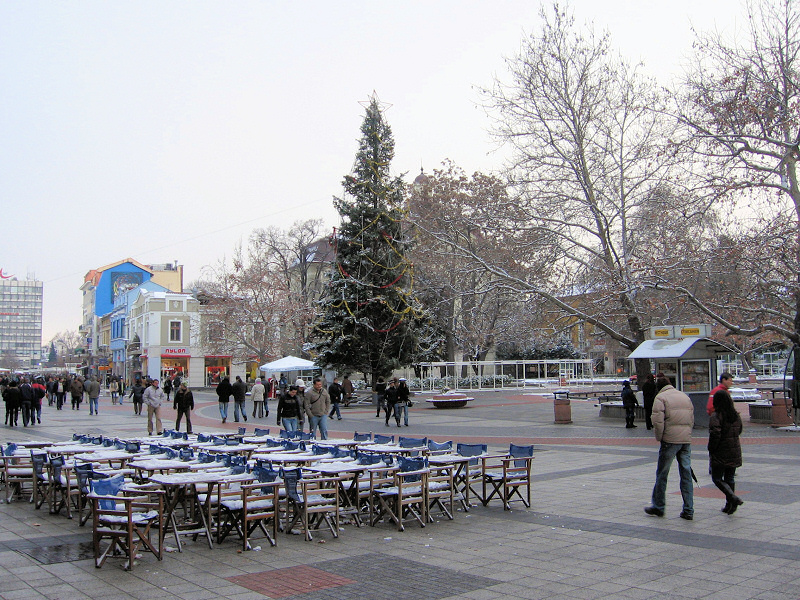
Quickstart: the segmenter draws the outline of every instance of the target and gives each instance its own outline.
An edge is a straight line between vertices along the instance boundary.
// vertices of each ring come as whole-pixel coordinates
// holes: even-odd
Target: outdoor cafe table
[[[247,456],[249,457],[252,452],[259,449],[259,446],[255,444],[217,445],[207,445],[207,443],[195,443],[191,445],[195,450],[211,453],[237,454]]]
[[[428,449],[427,446],[410,447],[408,448],[400,446],[396,444],[380,444],[372,443],[370,444],[360,443],[356,446],[358,451],[367,453],[397,455],[408,456],[419,453],[424,455],[428,453]]]
[[[129,462],[128,467],[135,469],[137,474],[136,478],[140,481],[150,480],[156,473],[163,475],[183,471],[188,471],[191,466],[185,461],[171,459],[141,458]]]
[[[80,461],[94,463],[106,463],[109,467],[114,468],[116,462],[120,468],[124,468],[126,463],[138,457],[125,451],[109,449],[101,449],[93,452],[86,452],[74,455],[75,459]]]
[[[302,466],[312,464],[329,455],[316,455],[306,452],[277,452],[263,454],[255,453],[250,457],[255,460],[259,459],[284,465],[295,465]]]
[[[436,454],[427,456],[430,467],[441,467],[450,466],[454,468],[453,477],[453,482],[456,488],[460,493],[460,500],[465,511],[469,511],[470,507],[469,496],[470,492],[468,466],[470,459],[476,457],[468,457],[457,454]]]
[[[195,537],[202,534],[206,537],[210,549],[214,549],[211,532],[212,514],[212,498],[214,494],[214,487],[230,481],[252,481],[252,476],[248,474],[226,476],[217,471],[201,471],[189,473],[178,473],[162,475],[152,475],[148,481],[161,486],[165,492],[165,531],[159,535],[167,534],[167,530],[172,530],[179,552],[183,552],[180,536],[191,535]],[[179,525],[176,516],[176,510],[179,504],[184,506],[188,503],[191,508],[186,512],[184,521]],[[205,505],[198,505],[199,501],[197,485],[207,485]]]

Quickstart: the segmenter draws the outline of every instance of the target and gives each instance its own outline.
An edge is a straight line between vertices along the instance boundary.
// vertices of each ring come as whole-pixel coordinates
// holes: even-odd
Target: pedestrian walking
[[[641,389],[643,397],[643,402],[645,413],[646,430],[651,430],[653,426],[651,418],[654,400],[657,393],[656,384],[652,373],[648,373],[646,377],[645,381],[642,385]]]
[[[83,380],[79,375],[72,380],[70,384],[70,389],[72,408],[74,410],[79,410],[80,404],[81,403],[84,390]]]
[[[240,376],[236,376],[236,380],[232,385],[232,393],[235,405],[234,412],[235,422],[240,422],[240,412],[244,421],[247,421],[245,406],[247,387],[245,383],[242,380]]]
[[[19,387],[21,398],[21,409],[23,421],[23,426],[27,427],[30,422],[31,427],[35,422],[35,417],[32,419],[32,411],[34,396],[34,392],[27,377],[23,377],[22,382]]]
[[[253,404],[253,410],[252,414],[253,418],[263,418],[264,414],[264,405],[266,389],[261,379],[257,379],[251,389],[251,400]]]
[[[11,427],[18,427],[18,416],[22,401],[21,394],[16,380],[10,380],[3,391],[3,398],[6,410],[5,425]]]
[[[187,387],[185,383],[181,383],[175,394],[173,407],[177,412],[176,423],[175,427],[176,431],[180,431],[181,418],[185,416],[186,422],[186,430],[188,434],[192,434],[192,427],[190,414],[194,407],[193,394]]]
[[[142,385],[141,379],[136,379],[133,385],[131,388],[129,396],[132,400],[135,415],[142,415],[143,395],[146,390],[145,386]]]
[[[721,512],[728,514],[733,514],[743,502],[740,497],[735,494],[735,476],[737,467],[742,466],[742,456],[740,440],[740,436],[742,429],[742,419],[736,410],[729,392],[725,389],[717,391],[713,398],[713,411],[709,419],[709,435],[708,448],[710,463],[710,472],[713,483],[726,495],[726,503]]]
[[[353,397],[354,391],[354,387],[352,382],[349,378],[349,376],[345,375],[341,384],[343,391],[343,401],[345,406],[348,406]]]
[[[282,427],[286,432],[295,432],[298,428],[298,419],[303,410],[301,401],[298,395],[298,390],[296,386],[292,385],[288,389],[279,399],[277,410],[277,424]]]
[[[706,408],[707,413],[709,416],[714,412],[713,401],[714,395],[719,391],[725,391],[727,394],[733,383],[733,375],[728,372],[723,372],[719,378],[719,383],[716,387],[712,389],[709,395]]]
[[[677,459],[680,477],[680,487],[683,503],[683,508],[680,517],[687,520],[693,520],[693,494],[691,456],[691,435],[694,422],[694,407],[689,396],[673,387],[663,373],[659,373],[656,380],[658,392],[654,401],[652,417],[655,437],[660,443],[655,483],[652,494],[651,504],[643,510],[649,515],[663,517],[666,503],[666,489],[670,468],[673,460]]]
[[[159,383],[158,379],[153,379],[150,386],[144,392],[143,397],[143,401],[147,408],[147,415],[148,421],[147,425],[148,435],[152,435],[153,431],[153,421],[155,418],[155,428],[157,435],[161,435],[163,431],[160,415],[161,407],[166,397],[162,389],[159,388]]]
[[[304,403],[304,407],[310,423],[310,432],[315,438],[317,429],[319,429],[320,435],[320,439],[324,440],[328,439],[327,428],[327,420],[330,409],[330,398],[327,391],[323,386],[322,379],[318,377],[314,379],[312,388],[305,394]]]
[[[232,387],[229,379],[226,375],[217,385],[216,392],[218,396],[219,408],[220,413],[223,424],[226,423],[229,403],[232,392]]]
[[[635,416],[635,410],[639,405],[638,401],[635,394],[631,388],[630,381],[628,380],[624,380],[622,386],[621,397],[625,413],[626,428],[633,428],[638,427],[634,424]]]
[[[95,415],[98,413],[99,405],[99,397],[101,390],[101,386],[97,380],[96,376],[92,375],[88,383],[86,383],[84,388],[89,400],[90,415]]]
[[[162,389],[165,395],[166,400],[168,403],[170,399],[170,395],[173,391],[172,382],[168,376],[164,378]]]
[[[31,421],[35,420],[38,424],[41,424],[42,402],[46,395],[46,387],[42,378],[37,378],[31,386],[34,393],[31,412]]]
[[[398,428],[400,425],[400,416],[397,409],[398,399],[397,379],[391,379],[385,393],[386,413],[385,422],[386,426],[389,426],[389,419],[393,414]]]
[[[64,402],[66,397],[67,387],[65,379],[59,376],[57,377],[55,386],[56,406],[57,410],[62,410]]]
[[[343,397],[343,390],[338,381],[338,377],[334,377],[332,382],[328,389],[328,395],[329,395],[332,407],[328,417],[333,419],[334,412],[337,416],[338,420],[342,420],[342,418],[339,405]]]
[[[112,404],[116,406],[119,395],[119,384],[116,378],[112,378],[109,387],[109,391],[111,396]]]
[[[408,387],[406,378],[400,378],[398,382],[398,401],[396,407],[396,411],[398,411],[398,420],[400,419],[400,415],[402,415],[405,427],[409,425],[409,409],[412,405],[411,397],[412,393]]]
[[[381,411],[382,409],[386,410],[385,398],[387,386],[383,377],[378,377],[377,383],[375,384],[374,388],[376,408],[376,418],[380,417]],[[388,423],[389,415],[387,410],[386,415],[386,419]]]

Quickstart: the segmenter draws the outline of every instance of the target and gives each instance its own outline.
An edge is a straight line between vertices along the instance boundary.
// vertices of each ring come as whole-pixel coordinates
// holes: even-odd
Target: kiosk
[[[669,339],[653,339],[644,341],[629,355],[627,359],[650,359],[654,365],[654,373],[664,373],[675,388],[684,392],[690,397],[694,405],[695,427],[708,427],[709,418],[706,409],[709,393],[717,384],[718,376],[716,367],[718,358],[722,355],[736,354],[736,351],[720,343],[705,337],[686,337]]]

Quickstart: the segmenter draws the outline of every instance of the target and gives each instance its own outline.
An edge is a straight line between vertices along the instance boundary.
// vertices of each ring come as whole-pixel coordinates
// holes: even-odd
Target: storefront
[[[205,386],[215,386],[225,377],[230,377],[231,360],[231,356],[205,356]]]
[[[172,378],[178,374],[183,380],[189,377],[190,352],[188,348],[182,347],[170,347],[168,348],[163,348],[161,352],[161,378],[163,379],[167,377]]]

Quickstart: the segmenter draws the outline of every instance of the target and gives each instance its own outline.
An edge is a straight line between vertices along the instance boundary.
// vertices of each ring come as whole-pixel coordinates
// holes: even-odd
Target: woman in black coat
[[[714,394],[713,401],[714,411],[709,418],[709,435],[708,448],[710,460],[710,470],[713,483],[726,495],[726,503],[722,511],[732,515],[743,502],[735,493],[735,471],[742,463],[741,447],[739,438],[742,430],[742,420],[735,408],[732,399],[726,390],[720,390]]]

